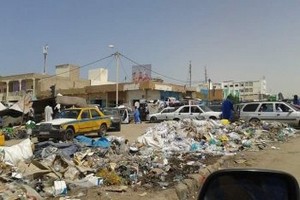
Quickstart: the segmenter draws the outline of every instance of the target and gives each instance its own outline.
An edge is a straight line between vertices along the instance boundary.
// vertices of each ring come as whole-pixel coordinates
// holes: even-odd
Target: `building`
[[[223,91],[223,95],[225,99],[230,93],[234,96],[238,96],[241,101],[257,101],[265,99],[267,95],[266,80],[264,76],[261,80],[251,81],[238,81],[240,82],[232,81],[225,81],[221,83],[221,87]]]
[[[0,101],[8,104],[16,102],[21,99],[24,94],[29,92],[32,93],[33,99],[38,98],[45,98],[51,96],[50,87],[54,85],[57,93],[61,90],[68,90],[72,94],[76,94],[80,88],[83,88],[90,85],[90,81],[80,79],[79,67],[75,65],[65,64],[56,66],[56,75],[52,75],[31,73],[14,75],[0,77]]]

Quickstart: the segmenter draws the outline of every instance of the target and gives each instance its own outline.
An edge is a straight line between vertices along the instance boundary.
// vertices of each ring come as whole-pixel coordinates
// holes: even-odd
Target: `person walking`
[[[234,110],[232,101],[227,97],[223,102],[222,105],[222,119],[226,119],[230,121],[233,121],[233,112]]]
[[[294,95],[293,104],[296,105],[300,105],[300,102],[298,98],[298,95]]]
[[[141,122],[140,117],[140,113],[138,108],[139,107],[135,106],[134,116],[134,120],[136,124],[142,123]]]
[[[49,121],[52,120],[53,110],[51,106],[47,105],[44,110],[45,116],[45,121]]]

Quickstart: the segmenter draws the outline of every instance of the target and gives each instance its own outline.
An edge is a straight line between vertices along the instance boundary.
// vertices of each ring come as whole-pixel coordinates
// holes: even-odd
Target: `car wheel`
[[[150,120],[151,123],[153,123],[157,121],[157,118],[155,117],[151,117]]]
[[[208,119],[216,120],[217,118],[213,116],[212,116]]]
[[[121,123],[119,123],[116,127],[117,128],[114,130],[119,131],[121,130]]]
[[[107,131],[107,127],[106,124],[101,124],[100,128],[99,129],[98,135],[101,137],[105,135]]]
[[[65,132],[63,140],[65,141],[69,141],[73,140],[74,136],[74,130],[71,128],[67,128],[66,132]]]
[[[251,123],[252,123],[256,124],[260,122],[260,120],[256,118],[253,118],[248,121]]]
[[[48,140],[49,139],[41,138],[37,137],[39,138],[37,138],[38,142],[43,142]]]
[[[180,119],[178,118],[176,118],[172,120],[179,122],[177,121],[180,121]]]

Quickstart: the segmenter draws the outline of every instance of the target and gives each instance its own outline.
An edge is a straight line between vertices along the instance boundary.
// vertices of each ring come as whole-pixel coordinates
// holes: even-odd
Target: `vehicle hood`
[[[54,120],[38,123],[37,125],[45,124],[49,124],[49,123],[53,125],[60,125],[70,122],[77,120],[73,118],[58,118],[56,119],[52,119]]]

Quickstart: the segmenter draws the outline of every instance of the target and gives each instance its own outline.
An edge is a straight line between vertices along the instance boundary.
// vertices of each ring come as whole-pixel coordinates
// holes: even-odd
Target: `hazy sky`
[[[192,62],[192,82],[196,83],[204,80],[204,70],[206,65],[208,76],[214,83],[229,80],[241,81],[258,80],[266,76],[268,92],[275,93],[282,92],[286,98],[294,94],[299,94],[300,80],[300,0],[294,0],[283,1],[279,0],[41,0],[5,0],[1,1],[0,14],[0,75],[4,76],[22,73],[43,73],[43,59],[42,48],[45,44],[49,45],[48,54],[47,73],[54,74],[56,65],[68,63],[83,66],[108,56],[117,51],[139,64],[151,64],[154,72],[159,73],[151,76],[164,78],[166,82],[172,82],[182,84],[187,83],[189,75],[188,70],[189,62]],[[109,58],[94,64],[81,68],[81,76],[87,79],[87,70],[100,67],[107,67],[109,71],[109,79],[113,82],[116,78],[116,64],[113,58]],[[120,80],[131,78],[131,67],[135,64],[121,57]],[[114,45],[115,49],[109,49],[110,43]],[[163,77],[171,77],[177,81]]]

